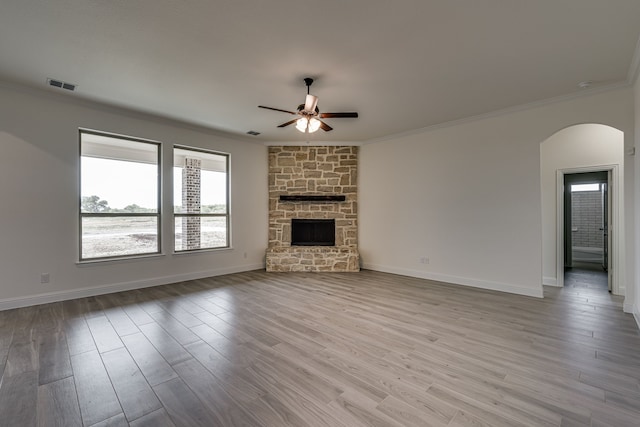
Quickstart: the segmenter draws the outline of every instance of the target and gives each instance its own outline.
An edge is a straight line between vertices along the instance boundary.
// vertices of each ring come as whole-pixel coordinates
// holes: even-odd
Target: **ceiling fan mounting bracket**
[[[311,78],[307,77],[308,78],[304,78],[305,83],[308,88],[310,87],[314,80],[315,79]]]

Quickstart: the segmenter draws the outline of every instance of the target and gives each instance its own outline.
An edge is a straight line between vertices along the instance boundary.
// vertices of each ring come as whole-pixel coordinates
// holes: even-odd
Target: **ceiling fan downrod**
[[[307,87],[307,94],[310,94],[310,87],[314,80],[314,79],[308,77],[303,79]]]

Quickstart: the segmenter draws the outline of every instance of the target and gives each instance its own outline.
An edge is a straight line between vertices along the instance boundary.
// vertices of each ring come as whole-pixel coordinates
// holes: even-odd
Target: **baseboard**
[[[431,280],[453,284],[485,289],[541,298],[543,297],[543,291],[542,286],[536,289],[525,288],[508,284],[462,277],[441,274],[415,270],[398,268],[375,264],[363,263],[362,268],[365,269],[407,276]]]
[[[625,298],[625,302],[623,304],[623,311],[626,313],[632,314],[634,318],[639,329],[640,329],[640,311],[638,307],[632,302],[627,302]]]
[[[627,304],[625,304],[624,307],[624,311],[632,314],[633,315],[637,325],[640,330],[640,307],[634,304],[630,304],[631,306],[630,310],[628,312],[627,309]]]
[[[555,277],[543,277],[543,285],[548,286],[560,287],[559,286],[557,282],[557,278]]]
[[[39,294],[30,296],[5,299],[0,300],[0,311],[17,308],[75,299],[80,298],[99,295],[163,285],[191,280],[262,269],[264,269],[264,264],[252,264],[204,271],[194,272],[170,276],[159,277],[135,281],[112,284],[94,287],[86,287],[77,289]]]

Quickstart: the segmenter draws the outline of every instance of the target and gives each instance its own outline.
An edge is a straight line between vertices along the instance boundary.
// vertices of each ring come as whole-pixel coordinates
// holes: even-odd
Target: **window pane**
[[[82,259],[154,253],[159,252],[158,230],[157,217],[99,217],[82,217]]]
[[[149,164],[118,160],[96,158],[83,156],[81,165],[82,173],[81,180],[82,212],[129,212],[156,213],[158,204],[158,168],[156,164]]]
[[[174,212],[180,214],[188,213],[194,215],[186,217],[179,216],[175,217],[175,251],[184,251],[228,247],[228,208],[227,204],[228,190],[228,155],[186,148],[174,148]],[[220,214],[225,216],[208,217],[200,214]]]
[[[158,144],[135,141],[108,135],[81,132],[81,191],[82,203],[81,208],[83,212],[157,212],[158,206]]]
[[[81,259],[101,258],[156,253],[160,252],[158,231],[159,211],[159,143],[151,142],[86,131],[80,131],[80,167],[81,165],[80,185],[81,240],[80,245]],[[139,217],[124,217],[122,213],[153,214]],[[98,213],[102,216],[91,216]]]
[[[596,183],[592,184],[572,184],[571,187],[571,192],[576,192],[595,191],[600,191],[600,184]]]
[[[227,213],[227,209],[226,202],[227,198],[226,191],[226,173],[222,172],[208,171],[203,170],[202,173],[201,191],[202,199],[202,213]]]
[[[181,148],[174,148],[174,213],[227,213],[227,155],[198,151]]]
[[[228,247],[227,234],[227,217],[203,217],[196,216],[192,217],[175,217],[175,250],[179,251]]]

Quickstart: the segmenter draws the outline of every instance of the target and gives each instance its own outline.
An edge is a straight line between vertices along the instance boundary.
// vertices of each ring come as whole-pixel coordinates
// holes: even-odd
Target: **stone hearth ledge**
[[[266,271],[271,272],[357,272],[360,270],[359,259],[359,254],[357,248],[350,247],[306,246],[290,246],[288,247],[272,247],[267,249],[266,254]]]

